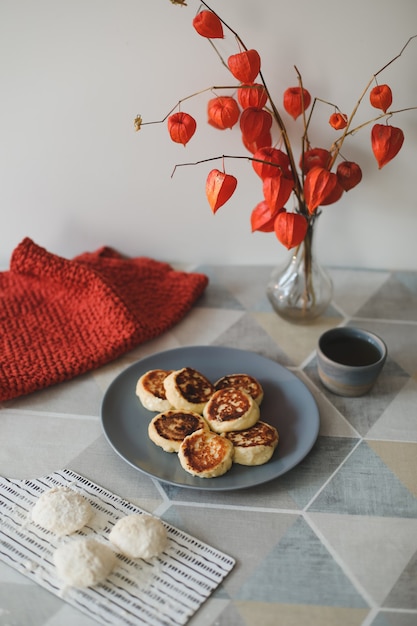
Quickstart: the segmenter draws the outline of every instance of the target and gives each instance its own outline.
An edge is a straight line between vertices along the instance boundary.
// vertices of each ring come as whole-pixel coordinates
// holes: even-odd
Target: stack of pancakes
[[[224,475],[234,463],[251,466],[264,464],[270,459],[278,443],[279,435],[273,426],[260,420],[260,407],[264,394],[260,382],[248,374],[232,374],[224,376],[214,383],[210,382],[202,373],[190,367],[177,370],[149,370],[139,378],[136,388],[136,394],[145,408],[152,411],[159,411],[149,424],[148,433],[151,440],[165,451],[177,453],[181,465],[185,471],[202,478],[210,478]]]

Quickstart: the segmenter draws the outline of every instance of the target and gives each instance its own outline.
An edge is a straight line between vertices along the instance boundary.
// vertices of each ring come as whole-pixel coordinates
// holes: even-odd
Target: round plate
[[[293,468],[309,453],[317,437],[320,423],[318,408],[310,391],[295,375],[282,366],[258,354],[234,348],[210,346],[197,346],[174,349],[154,354],[135,363],[122,372],[110,385],[103,399],[101,413],[102,425],[106,438],[115,451],[129,464],[142,472],[163,482],[182,487],[209,490],[234,490],[256,486],[276,478]],[[252,467],[235,464],[225,475],[214,478],[197,478],[183,470],[175,453],[166,453],[148,438],[148,424],[155,414],[144,408],[135,393],[137,379],[150,369],[180,369],[188,366],[199,371],[213,382],[226,374],[245,373],[256,377],[264,389],[264,397],[261,407],[261,419],[275,426],[279,433],[279,443],[270,461],[263,465]]]

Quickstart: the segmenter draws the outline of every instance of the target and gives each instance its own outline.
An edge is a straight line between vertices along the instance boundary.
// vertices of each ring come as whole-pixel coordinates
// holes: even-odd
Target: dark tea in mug
[[[338,337],[331,340],[323,346],[323,352],[332,360],[343,365],[356,366],[363,366],[370,365],[377,362],[381,357],[381,353],[379,349],[369,341],[359,338],[351,336],[352,337]]]
[[[348,326],[334,328],[327,331],[320,336],[317,347],[317,362],[319,377],[324,386],[334,393],[344,396],[359,396],[368,392],[374,384],[385,362],[387,354],[387,348],[383,340],[375,334],[363,329]]]

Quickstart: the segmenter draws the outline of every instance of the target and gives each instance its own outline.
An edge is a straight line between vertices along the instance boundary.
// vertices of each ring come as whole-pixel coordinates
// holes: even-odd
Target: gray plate
[[[209,346],[179,348],[154,354],[135,363],[122,372],[109,386],[103,399],[101,411],[102,426],[107,440],[114,450],[129,464],[140,471],[163,482],[182,487],[206,490],[234,490],[251,487],[267,482],[280,476],[296,466],[310,451],[318,435],[320,420],[317,406],[312,395],[305,385],[292,373],[282,366],[258,354],[234,348]],[[183,470],[175,453],[166,453],[148,438],[148,424],[155,414],[145,409],[135,394],[137,379],[150,369],[179,369],[183,367],[191,367],[198,370],[213,382],[225,374],[246,373],[257,378],[264,389],[264,399],[261,405],[261,419],[277,427],[280,437],[278,446],[269,462],[257,467],[234,465],[224,476],[208,479],[195,477]]]

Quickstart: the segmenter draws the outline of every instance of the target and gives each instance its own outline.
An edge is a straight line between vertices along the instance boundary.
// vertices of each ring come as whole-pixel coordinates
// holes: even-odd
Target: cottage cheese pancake
[[[235,431],[226,433],[227,439],[231,441],[234,447],[234,462],[238,464],[250,466],[261,465],[269,461],[273,454],[279,440],[279,434],[275,427],[262,421],[258,421],[255,425],[248,429],[241,431]]]
[[[210,381],[202,374],[196,370],[189,367],[185,367],[181,369],[174,371],[164,379],[164,385],[166,396],[174,409],[181,409],[190,410],[200,414],[202,413],[204,407],[214,391],[214,387]]]
[[[214,385],[216,390],[222,389],[228,387],[234,387],[242,390],[246,392],[260,405],[263,399],[264,394],[262,386],[257,379],[247,374],[232,374],[221,377]]]
[[[148,371],[139,378],[136,387],[136,394],[145,408],[151,411],[157,411],[161,412],[169,409],[171,406],[170,402],[167,400],[165,390],[163,383],[164,379],[171,373],[171,370],[167,371],[162,369],[155,369]]]
[[[193,433],[185,438],[181,444],[179,449],[178,456],[180,463],[184,470],[195,476],[202,478],[210,478],[220,476],[224,474],[231,468],[233,461],[233,445],[228,439],[209,430],[202,429]]]
[[[260,414],[259,406],[250,395],[240,389],[230,387],[215,391],[212,396],[204,408],[203,415],[212,430],[218,433],[222,433],[249,428],[259,420]]]
[[[148,427],[148,435],[153,442],[167,452],[178,452],[180,445],[184,438],[197,430],[204,429],[208,430],[208,424],[201,415],[191,411],[176,409],[172,409],[155,416],[151,421]]]

